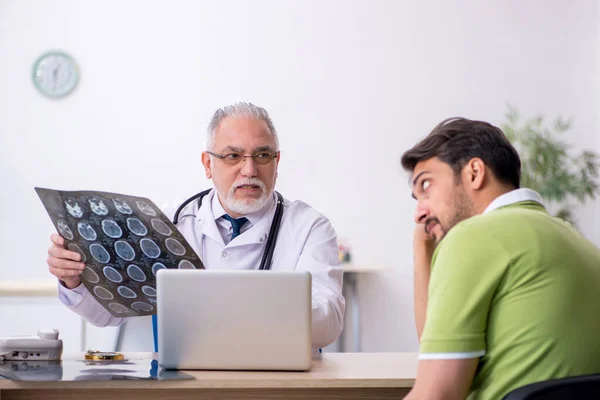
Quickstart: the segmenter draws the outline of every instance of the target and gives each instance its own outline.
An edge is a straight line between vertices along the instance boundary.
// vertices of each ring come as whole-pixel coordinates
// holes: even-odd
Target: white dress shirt
[[[270,270],[286,270],[309,271],[312,276],[312,347],[324,347],[336,340],[342,331],[345,303],[342,293],[343,272],[339,264],[336,234],[328,219],[301,201],[284,200],[282,218]],[[198,209],[198,201],[191,202],[179,215],[178,229],[201,259],[206,269],[258,269],[263,254],[276,207],[276,196],[275,192],[262,210],[244,216],[250,221],[242,226],[240,235],[231,240],[231,224],[222,217],[225,212],[213,190],[202,200],[202,206]],[[83,284],[71,291],[59,284],[59,300],[94,326],[117,326],[125,320],[113,316],[96,301]],[[168,217],[175,213],[164,210]]]

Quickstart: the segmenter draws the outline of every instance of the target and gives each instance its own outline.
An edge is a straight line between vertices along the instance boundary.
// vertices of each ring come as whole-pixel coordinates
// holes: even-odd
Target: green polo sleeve
[[[486,348],[485,336],[488,314],[497,289],[509,263],[509,257],[498,241],[487,232],[484,225],[468,220],[455,226],[440,243],[434,254],[428,292],[428,302],[425,326],[421,337],[420,358],[474,358],[484,355]]]

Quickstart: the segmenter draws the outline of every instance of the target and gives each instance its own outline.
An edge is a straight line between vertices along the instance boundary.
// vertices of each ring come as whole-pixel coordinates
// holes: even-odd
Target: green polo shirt
[[[500,399],[508,392],[523,385],[548,379],[600,372],[600,250],[564,221],[549,216],[544,207],[534,201],[522,201],[466,220],[455,226],[439,244],[433,256],[428,296],[427,316],[421,342],[420,359],[481,358],[470,391],[469,399]]]

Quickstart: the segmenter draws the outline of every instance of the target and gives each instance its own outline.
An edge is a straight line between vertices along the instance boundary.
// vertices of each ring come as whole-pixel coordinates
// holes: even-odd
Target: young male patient
[[[548,214],[539,195],[530,189],[520,188],[521,163],[518,155],[501,130],[485,122],[454,118],[442,122],[424,139],[402,156],[402,166],[412,174],[412,195],[417,201],[415,220],[417,224],[414,236],[415,268],[415,311],[420,350],[417,380],[407,399],[501,399],[509,392],[523,385],[549,379],[596,373],[600,373],[600,250],[567,223]]]

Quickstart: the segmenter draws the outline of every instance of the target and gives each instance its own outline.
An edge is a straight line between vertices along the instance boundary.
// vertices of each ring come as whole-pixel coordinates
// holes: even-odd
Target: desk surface
[[[0,389],[3,395],[12,389],[148,389],[156,390],[167,389],[247,389],[255,388],[272,389],[355,388],[412,388],[416,374],[417,353],[324,353],[314,357],[311,370],[304,372],[223,371],[183,371],[195,378],[194,380],[158,381],[141,380],[54,382],[33,382],[0,380]],[[152,353],[125,353],[128,358],[149,359]],[[63,359],[83,359],[83,353],[63,356]]]

